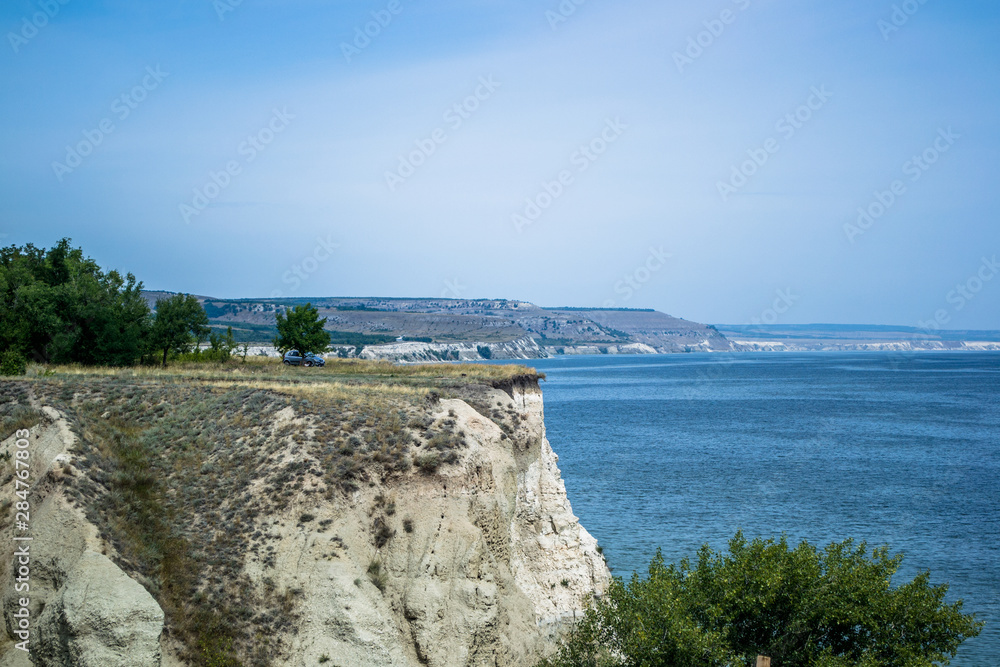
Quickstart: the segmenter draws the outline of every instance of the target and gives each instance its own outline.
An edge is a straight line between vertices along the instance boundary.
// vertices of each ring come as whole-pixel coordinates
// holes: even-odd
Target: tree
[[[206,360],[224,362],[230,358],[233,352],[237,347],[231,326],[228,326],[224,335],[211,331],[209,335],[209,342],[210,348],[203,353]]]
[[[283,353],[289,350],[296,349],[303,353],[309,352],[322,353],[330,347],[330,333],[324,330],[327,318],[319,319],[318,310],[308,303],[303,306],[296,306],[289,310],[284,315],[280,312],[276,312],[276,323],[279,336],[274,338],[273,343],[278,350]]]
[[[23,356],[42,362],[123,365],[133,364],[141,357],[149,324],[149,308],[142,294],[142,285],[131,273],[123,276],[114,270],[105,273],[92,259],[84,257],[81,249],[72,247],[70,239],[64,238],[48,252],[29,244],[22,247],[12,246],[0,250],[0,347],[16,350]]]
[[[150,337],[151,350],[162,350],[162,365],[166,366],[168,352],[186,353],[200,340],[210,333],[208,317],[197,298],[191,295],[177,294],[166,299],[158,299],[156,305],[156,314]]]
[[[791,549],[783,536],[779,541],[756,538],[748,544],[740,531],[729,543],[729,554],[715,553],[706,544],[699,552],[695,565],[685,558],[679,565],[666,565],[660,552],[652,559],[646,579],[633,575],[628,583],[616,578],[605,596],[591,604],[584,618],[555,657],[540,664],[549,667],[674,667],[755,665],[756,655],[768,655],[779,667],[929,667],[937,663],[947,664],[965,639],[978,635],[983,625],[973,614],[962,614],[962,602],[944,603],[947,585],[929,585],[929,572],[922,572],[909,582],[893,588],[890,583],[902,560],[902,555],[890,556],[886,546],[868,551],[866,544],[847,540],[819,550],[805,541]]]

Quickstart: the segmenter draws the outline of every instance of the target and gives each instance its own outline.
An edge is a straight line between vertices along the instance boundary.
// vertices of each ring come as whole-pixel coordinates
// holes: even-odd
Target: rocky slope
[[[543,308],[529,302],[505,299],[417,298],[356,298],[330,297],[279,299],[220,299],[199,296],[214,328],[232,327],[238,342],[259,343],[272,340],[276,333],[275,315],[290,306],[310,302],[327,321],[326,327],[333,335],[333,340],[346,354],[353,355],[355,346],[365,346],[375,358],[403,359],[411,350],[396,353],[394,345],[385,345],[400,337],[432,341],[434,346],[419,351],[433,361],[440,353],[458,353],[461,359],[477,359],[476,348],[500,344],[496,358],[535,358],[557,354],[622,353],[716,351],[732,349],[725,337],[712,327],[675,317],[650,309],[607,308]],[[157,299],[170,295],[166,292],[143,292],[152,307]],[[546,351],[533,351],[525,348],[523,340],[533,340]],[[511,356],[504,356],[503,344],[518,347]]]
[[[533,375],[487,380],[447,368],[454,380],[413,379],[401,385],[385,366],[376,366],[383,377],[306,383],[281,367],[266,374],[69,376],[0,383],[4,488],[12,487],[19,428],[29,428],[31,522],[28,532],[17,531],[9,502],[2,507],[3,533],[31,536],[30,659],[35,665],[158,665],[505,666],[531,665],[550,649],[566,622],[609,583],[609,574],[595,542],[572,513],[544,427],[542,397]],[[21,594],[14,592],[14,569],[6,559],[1,572],[5,629],[0,665],[30,664],[16,645]]]

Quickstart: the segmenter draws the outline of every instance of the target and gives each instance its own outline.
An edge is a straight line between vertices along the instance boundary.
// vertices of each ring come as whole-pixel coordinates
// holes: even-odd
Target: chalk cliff
[[[544,426],[542,396],[534,377],[506,383],[458,385],[410,404],[407,423],[391,431],[406,444],[405,461],[392,469],[388,444],[372,440],[372,458],[331,456],[329,414],[316,414],[313,402],[289,399],[279,387],[190,389],[186,394],[140,382],[105,392],[100,378],[68,391],[57,382],[24,383],[4,396],[4,409],[32,404],[40,419],[31,428],[31,659],[15,647],[20,593],[14,593],[14,571],[7,558],[0,573],[5,630],[0,646],[0,665],[330,665],[344,667],[529,666],[553,648],[556,636],[594,593],[605,591],[610,575],[594,540],[573,515]],[[162,426],[173,415],[189,415],[183,401],[235,400],[242,406],[208,418],[185,416],[191,437]],[[130,456],[144,445],[158,479],[140,477],[141,486],[122,487]],[[374,395],[376,409],[364,416],[374,433],[397,417],[391,398]],[[199,453],[201,425],[213,420],[243,431],[222,431],[227,442]],[[183,624],[185,616],[211,626],[221,606],[229,606],[225,640]],[[150,522],[155,526],[158,553],[145,553],[130,541]],[[12,482],[15,435],[0,445],[5,490]],[[15,533],[13,507],[4,507],[0,521],[7,540]],[[134,423],[123,421],[131,404],[155,413]],[[185,569],[173,566],[175,544],[184,544]],[[128,493],[149,494],[150,503],[129,505]],[[140,517],[116,516],[115,507],[133,507]],[[141,516],[146,507],[162,507],[164,517]],[[361,423],[356,402],[343,419]],[[344,470],[349,461],[362,461],[360,470]]]

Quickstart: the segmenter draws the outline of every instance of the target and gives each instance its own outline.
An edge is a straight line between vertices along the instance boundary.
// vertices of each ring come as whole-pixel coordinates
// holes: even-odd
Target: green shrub
[[[23,355],[17,350],[12,348],[5,351],[0,358],[0,375],[7,376],[16,376],[25,374],[27,367],[27,362]]]
[[[767,655],[780,667],[845,666],[916,667],[948,662],[965,639],[978,635],[984,625],[971,614],[962,614],[962,603],[945,604],[947,585],[931,586],[926,570],[909,582],[891,586],[903,556],[888,556],[888,546],[868,551],[866,544],[848,540],[819,549],[805,542],[791,549],[783,536],[779,541],[756,538],[749,544],[739,531],[729,544],[729,553],[714,553],[706,544],[699,552],[695,564],[686,558],[678,565],[666,565],[659,550],[652,561],[646,579],[634,574],[628,583],[616,578],[603,598],[594,601],[557,656],[540,664],[549,667],[668,665],[680,667],[726,667],[752,664],[756,655]]]
[[[417,456],[415,464],[422,471],[429,473],[435,472],[441,466],[441,457],[436,453],[428,453]]]

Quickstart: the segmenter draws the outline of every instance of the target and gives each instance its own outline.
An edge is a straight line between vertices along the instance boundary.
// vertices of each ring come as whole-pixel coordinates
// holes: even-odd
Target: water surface
[[[953,665],[1000,665],[1000,502],[1000,353],[746,353],[736,354],[559,357],[531,363],[549,376],[543,385],[548,436],[556,452],[574,511],[603,547],[615,574],[628,577],[633,570],[644,571],[658,546],[669,561],[693,555],[703,542],[721,550],[739,527],[750,537],[786,535],[820,544],[851,537],[905,553],[901,575],[909,579],[920,569],[931,569],[933,583],[950,582],[950,599],[961,598],[989,624],[981,636],[966,643]]]

